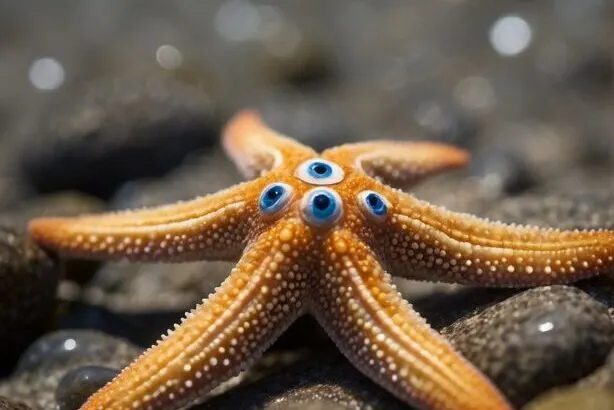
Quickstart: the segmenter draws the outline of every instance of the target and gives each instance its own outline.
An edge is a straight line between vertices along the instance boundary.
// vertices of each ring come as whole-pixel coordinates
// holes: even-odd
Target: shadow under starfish
[[[598,230],[566,231],[504,224],[445,210],[417,199],[395,188],[410,185],[429,175],[466,164],[469,156],[463,150],[436,143],[383,141],[347,144],[318,153],[268,128],[253,111],[243,111],[230,121],[224,132],[223,143],[230,156],[250,181],[195,200],[156,208],[71,218],[44,218],[32,220],[28,231],[39,243],[68,256],[118,260],[173,262],[200,260],[239,260],[227,279],[172,330],[87,401],[81,409],[176,409],[198,400],[206,392],[250,366],[293,320],[306,312],[314,316],[356,368],[402,400],[423,409],[507,409],[512,408],[496,387],[434,331],[397,292],[389,275],[424,280],[507,287],[518,287],[571,282],[613,269],[614,232]]]

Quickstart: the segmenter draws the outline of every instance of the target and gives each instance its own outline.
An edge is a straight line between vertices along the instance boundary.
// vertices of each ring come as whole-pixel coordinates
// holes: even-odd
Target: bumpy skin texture
[[[230,121],[222,137],[227,152],[251,181],[196,200],[158,208],[76,218],[48,218],[32,220],[29,233],[42,244],[68,255],[94,258],[170,262],[203,259],[240,259],[226,281],[167,335],[86,402],[82,409],[179,409],[249,366],[292,320],[304,313],[313,313],[348,358],[365,374],[406,402],[425,409],[510,409],[510,405],[495,387],[428,325],[396,291],[388,273],[411,278],[500,286],[522,286],[569,282],[614,268],[614,231],[559,231],[505,225],[439,209],[383,183],[405,186],[431,174],[466,163],[468,156],[463,150],[434,143],[376,142],[343,145],[323,152],[320,157],[311,149],[266,127],[255,113],[245,110]],[[318,223],[309,210],[312,189],[324,189],[330,196],[318,202],[320,207],[336,202],[338,212]],[[286,202],[274,212],[264,212],[260,198],[272,183],[286,184]],[[333,168],[334,178],[315,180],[300,173],[306,160],[326,162]],[[381,202],[364,200],[370,190],[380,196]]]

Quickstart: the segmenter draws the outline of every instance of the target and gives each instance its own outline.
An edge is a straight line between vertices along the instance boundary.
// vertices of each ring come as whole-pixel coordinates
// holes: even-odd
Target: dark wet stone
[[[105,204],[97,198],[74,192],[62,192],[33,198],[9,208],[4,212],[0,214],[0,224],[4,223],[25,232],[28,223],[33,217],[50,216],[73,216],[81,214],[101,212],[106,208]],[[89,280],[101,264],[97,261],[70,258],[63,260],[63,285],[68,281],[83,284]],[[69,286],[61,286],[59,293],[60,300],[70,296],[66,290],[71,288]]]
[[[305,41],[300,41],[294,49],[292,53],[283,55],[271,53],[265,53],[261,56],[262,74],[265,81],[288,88],[302,91],[303,95],[319,90],[329,91],[339,80],[337,70],[331,57],[324,49],[313,42]],[[278,39],[270,39],[268,43],[282,45],[284,32],[283,30],[278,30]],[[284,27],[290,30],[291,27]]]
[[[30,407],[22,403],[17,403],[12,401],[7,398],[0,396],[0,410],[30,410]]]
[[[122,307],[118,307],[114,312],[103,306],[71,300],[63,304],[64,312],[58,320],[58,328],[63,329],[96,329],[101,332],[128,340],[140,346],[148,346],[176,323],[184,314],[187,308],[144,311],[121,311]]]
[[[577,91],[590,97],[601,97],[611,86],[614,81],[614,64],[610,54],[604,51],[597,51],[581,60],[576,66],[571,69],[564,81],[569,87]]]
[[[412,102],[405,100],[407,96],[398,102],[402,107],[404,102],[416,104],[416,95],[420,95],[420,99],[414,112],[414,117],[417,123],[423,131],[427,139],[434,139],[443,142],[468,148],[475,146],[476,141],[479,130],[479,124],[460,107],[453,101],[445,97],[433,95],[428,90],[425,95],[418,92],[415,96],[411,97]]]
[[[25,198],[30,194],[30,190],[26,183],[22,179],[3,175],[0,170],[0,211],[13,206]],[[4,156],[0,153],[0,162]],[[4,149],[0,143],[0,150]]]
[[[558,390],[542,395],[523,408],[523,410],[576,410],[580,409],[585,410],[614,410],[614,392],[610,390],[606,389],[589,388],[583,389],[575,389],[571,388]]]
[[[407,405],[400,402],[389,393],[358,372],[333,346],[319,349],[315,356],[290,366],[276,374],[247,385],[237,387],[228,392],[213,398],[194,409],[201,410],[220,410],[225,409],[248,410],[286,410],[311,409],[310,405],[316,406],[315,409],[346,410],[379,409],[395,410],[408,409]]]
[[[101,388],[115,377],[119,372],[116,370],[100,366],[86,366],[74,369],[66,373],[59,383],[55,395],[58,406],[58,410],[78,410],[82,404],[86,401],[89,396]]]
[[[526,191],[535,186],[537,177],[532,172],[522,158],[516,153],[510,151],[494,150],[490,150],[473,157],[471,163],[471,172],[479,181],[481,192],[488,197],[497,198],[508,195],[516,195]]]
[[[611,351],[604,364],[592,373],[575,383],[574,386],[578,388],[605,388],[610,389],[614,388],[614,355]]]
[[[23,141],[17,154],[25,174],[39,192],[73,189],[104,197],[108,196],[125,181],[138,178],[161,175],[178,165],[187,155],[197,149],[209,146],[218,139],[213,117],[212,104],[208,96],[197,88],[179,82],[161,74],[142,73],[118,78],[111,76],[95,82],[82,89],[67,90],[44,107],[36,120],[27,119],[35,124],[20,132],[17,138]]]
[[[0,369],[7,365],[15,362],[18,356],[26,346],[42,333],[54,313],[56,287],[59,279],[59,267],[57,261],[53,260],[29,239],[11,229],[0,226],[0,352]]]
[[[442,287],[440,291],[431,292],[416,298],[407,298],[416,310],[424,317],[428,318],[428,322],[433,328],[438,329],[448,326],[460,319],[478,314],[489,307],[506,299],[522,291],[517,289],[501,289],[447,285],[450,287]],[[403,291],[405,287],[411,288],[411,285],[403,284],[399,290],[405,295]],[[445,305],[445,309],[441,308]]]
[[[70,330],[51,333],[38,340],[23,354],[13,376],[0,383],[0,394],[22,401],[34,408],[40,409],[56,408],[55,393],[60,381],[69,371],[87,366],[104,366],[111,369],[120,370],[135,358],[141,350],[137,347],[120,339],[96,331],[80,330]]]
[[[75,330],[63,330],[48,334],[31,344],[21,357],[15,369],[16,374],[36,371],[41,368],[60,367],[78,360],[87,360],[91,357],[112,357],[119,354],[129,356],[132,351],[131,347],[120,340],[106,335],[97,331]]]
[[[353,408],[335,403],[334,401],[318,399],[313,399],[313,401],[305,402],[301,403],[283,404],[273,404],[266,409],[268,410],[345,410]]]
[[[575,286],[581,289],[590,295],[595,299],[604,304],[608,307],[610,315],[614,320],[614,276],[610,275],[600,275],[600,276],[581,281],[576,283]]]
[[[550,388],[571,383],[589,374],[602,364],[614,341],[614,324],[609,316],[607,307],[577,288],[566,286],[552,286],[531,289],[484,310],[479,314],[459,321],[443,329],[442,334],[448,338],[460,352],[492,379],[514,405],[521,405]]]

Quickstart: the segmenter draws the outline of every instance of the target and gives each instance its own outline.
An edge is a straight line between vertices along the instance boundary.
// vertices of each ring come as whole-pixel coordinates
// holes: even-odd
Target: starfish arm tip
[[[262,353],[289,325],[303,310],[307,275],[298,275],[296,266],[301,261],[284,251],[285,247],[281,244],[271,246],[271,242],[291,234],[299,234],[300,227],[284,224],[280,224],[261,235],[246,252],[228,277],[213,294],[200,305],[186,314],[185,319],[155,345],[149,349],[112,381],[88,399],[82,410],[122,410],[128,408],[158,410],[170,410],[182,407],[207,393],[224,381],[238,374],[255,361]],[[294,273],[293,280],[288,279],[290,271]],[[304,250],[298,245],[295,250]]]
[[[369,248],[356,237],[351,234],[340,231],[334,234],[326,248],[332,249],[326,264],[335,271],[337,280],[316,290],[315,314],[342,351],[362,372],[406,402],[430,409],[459,409],[510,410],[511,406],[497,388],[421,318],[401,296],[390,282],[389,278]]]
[[[398,193],[394,201],[397,205],[386,231],[376,246],[377,252],[394,275],[423,280],[433,280],[466,284],[506,287],[521,287],[569,283],[606,272],[614,266],[614,231],[598,230],[564,230],[550,229],[534,226],[521,226],[479,218],[472,215],[453,212],[418,200],[405,193]]]

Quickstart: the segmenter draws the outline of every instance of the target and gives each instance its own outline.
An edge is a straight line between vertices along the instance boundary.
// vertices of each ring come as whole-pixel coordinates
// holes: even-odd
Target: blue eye
[[[329,164],[320,161],[316,161],[311,163],[308,168],[309,175],[314,178],[327,178],[331,176],[333,172],[332,168]]]
[[[265,214],[270,215],[282,209],[288,202],[292,194],[292,187],[283,183],[272,183],[265,187],[260,196],[259,203],[260,210]]]
[[[344,172],[337,164],[321,159],[312,159],[304,162],[298,167],[295,173],[295,176],[305,182],[316,185],[326,185],[335,184],[342,181],[344,177]]]
[[[341,216],[343,206],[341,198],[334,190],[323,188],[316,188],[307,192],[303,198],[301,205],[302,213],[305,221],[313,225],[322,225],[334,222]]]
[[[383,219],[386,215],[388,211],[390,205],[386,198],[379,194],[373,191],[362,191],[358,196],[360,205],[364,210],[367,214],[377,219]]]

